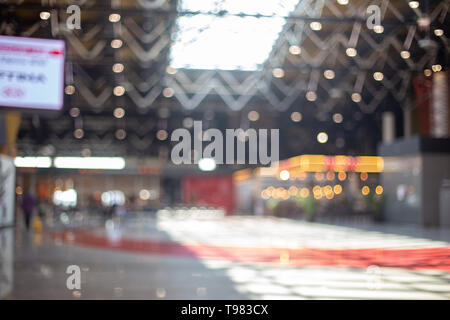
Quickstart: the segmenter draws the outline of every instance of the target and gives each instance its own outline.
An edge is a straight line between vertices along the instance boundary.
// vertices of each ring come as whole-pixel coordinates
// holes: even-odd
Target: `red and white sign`
[[[63,40],[0,36],[0,106],[5,107],[26,108],[48,110],[60,110],[63,104],[65,44]]]

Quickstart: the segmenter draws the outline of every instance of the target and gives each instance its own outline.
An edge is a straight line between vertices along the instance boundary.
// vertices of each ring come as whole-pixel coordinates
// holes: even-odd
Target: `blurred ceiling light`
[[[76,206],[77,202],[77,193],[73,188],[64,191],[60,190],[55,191],[53,195],[53,202],[55,205],[68,207],[72,207]],[[62,215],[62,221],[63,220],[65,216]],[[67,217],[66,222],[67,223],[68,222],[68,218]]]
[[[125,110],[123,108],[119,107],[118,107],[114,109],[113,113],[114,117],[119,119],[124,117],[125,115]]]
[[[403,59],[409,59],[410,57],[410,52],[405,50],[402,50],[400,54]]]
[[[113,23],[118,22],[120,21],[121,17],[121,15],[116,13],[113,13],[109,15],[109,21]]]
[[[212,158],[203,158],[199,160],[198,165],[199,169],[202,171],[212,171],[216,169],[216,161]]]
[[[146,201],[144,200],[149,200],[150,198],[150,191],[145,189],[141,189],[139,193],[139,197],[140,199]]]
[[[442,71],[442,65],[438,64],[436,64],[432,66],[433,73],[434,72],[438,72]]]
[[[91,150],[88,148],[84,148],[81,153],[82,156],[85,157],[90,157],[92,154]]]
[[[240,1],[232,0],[221,0],[219,6],[216,1],[183,0],[178,2],[178,10],[183,11],[196,12],[196,15],[182,15],[177,17],[173,44],[170,51],[170,65],[176,68],[205,69],[236,70],[254,71],[260,69],[271,53],[274,44],[282,31],[288,16],[297,6],[299,0]],[[212,16],[210,12],[220,12],[226,13]],[[259,15],[263,16],[256,18],[248,15]]]
[[[111,41],[111,47],[115,49],[117,49],[121,47],[122,47],[123,43],[122,40],[118,39],[115,39]]]
[[[74,136],[76,139],[80,139],[83,138],[84,134],[84,130],[79,128],[74,131]]]
[[[327,142],[328,141],[328,137],[327,133],[323,132],[320,132],[317,136],[317,141],[322,144]]]
[[[374,32],[380,34],[384,32],[384,27],[381,25],[377,25],[373,27]]]
[[[333,120],[335,123],[339,123],[338,124],[343,122],[343,118],[342,114],[338,113],[335,113],[333,116]]]
[[[382,186],[380,185],[378,185],[375,190],[376,194],[381,195],[383,192],[384,191]]]
[[[178,71],[177,69],[170,66],[167,66],[166,69],[166,73],[169,74],[173,75],[177,73]]]
[[[302,114],[299,112],[292,112],[291,115],[291,120],[294,122],[300,122],[302,119]]]
[[[435,29],[434,32],[435,35],[439,37],[443,36],[444,34],[444,33],[443,29]]]
[[[39,17],[40,15],[40,19],[44,20],[48,20],[49,19],[51,15],[50,12],[46,11],[41,11]]]
[[[324,76],[325,78],[330,80],[335,78],[335,72],[332,70],[329,69],[324,71]]]
[[[317,98],[317,94],[313,91],[308,91],[306,94],[306,98],[308,101],[312,101],[310,102],[316,101]]]
[[[124,65],[121,63],[115,63],[112,68],[113,72],[116,73],[121,73],[124,69]]]
[[[69,113],[71,117],[75,118],[79,116],[80,114],[80,109],[76,107],[74,107],[70,109]]]
[[[367,196],[370,192],[370,188],[367,186],[363,186],[361,190],[362,195]]]
[[[408,3],[411,8],[414,9],[418,8],[419,6],[419,1],[409,1]]]
[[[14,164],[16,167],[31,168],[50,168],[51,166],[51,158],[49,157],[15,157],[14,160]]]
[[[258,112],[256,111],[250,111],[248,114],[248,119],[253,122],[258,120],[260,116]]]
[[[158,130],[156,136],[158,140],[163,141],[167,139],[168,137],[168,132],[166,130],[160,129],[162,130]]]
[[[368,174],[366,172],[362,172],[360,175],[360,179],[363,181],[366,181],[368,178]]]
[[[68,85],[64,88],[66,89],[64,90],[67,95],[71,95],[75,93],[75,87],[72,85]]]
[[[349,3],[348,0],[337,0],[338,4],[343,5],[347,5]]]
[[[125,162],[124,158],[118,157],[56,157],[54,160],[54,165],[56,168],[69,169],[94,169],[117,170],[122,170],[125,166]]]
[[[300,196],[303,198],[305,198],[309,196],[310,192],[308,188],[302,188],[300,191]]]
[[[362,98],[360,93],[352,93],[351,97],[352,101],[356,103],[361,102]]]
[[[430,77],[432,74],[432,70],[428,69],[425,69],[424,71],[424,75],[428,77]]]
[[[123,86],[120,85],[115,87],[114,86],[113,93],[115,96],[120,96],[124,95],[125,91],[125,88]]]
[[[322,29],[322,25],[321,23],[317,21],[314,21],[310,23],[310,28],[315,31],[320,31]]]
[[[284,70],[280,68],[274,68],[272,71],[272,75],[276,78],[283,78],[285,74]]]
[[[291,45],[289,48],[289,52],[293,55],[300,55],[301,53],[301,48],[297,45]]]
[[[339,185],[335,185],[333,188],[333,192],[337,195],[341,194],[342,192],[342,186],[338,184]]]
[[[384,77],[383,73],[381,72],[376,72],[373,74],[373,78],[377,81],[382,81]]]
[[[420,28],[424,29],[429,27],[431,23],[431,21],[429,17],[427,16],[422,16],[417,19],[417,23]]]
[[[127,135],[125,130],[123,129],[117,129],[115,133],[115,137],[119,140],[123,140],[127,137],[125,136]]]
[[[351,57],[355,57],[357,54],[357,50],[354,48],[350,48],[352,47],[348,48],[347,47],[346,52],[347,56]]]
[[[164,97],[169,98],[173,97],[174,93],[175,93],[173,89],[169,87],[165,87],[167,88],[164,88],[162,93]]]
[[[183,119],[183,127],[188,128],[192,128],[193,126],[194,121],[191,117],[187,117]]]
[[[163,119],[165,119],[169,118],[170,114],[170,110],[168,108],[164,107],[160,108],[159,108],[157,112],[159,117]]]
[[[288,180],[289,180],[290,176],[290,174],[288,170],[282,170],[279,175],[281,180],[285,181]]]

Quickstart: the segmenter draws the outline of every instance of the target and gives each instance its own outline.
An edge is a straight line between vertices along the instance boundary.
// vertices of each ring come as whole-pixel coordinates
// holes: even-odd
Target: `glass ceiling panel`
[[[273,46],[286,21],[284,17],[293,11],[299,0],[229,0],[213,1],[181,0],[178,9],[181,13],[176,22],[177,31],[174,35],[170,56],[170,65],[175,68],[237,70],[245,70],[250,71],[259,69],[269,56]],[[254,15],[263,15],[269,17],[235,16],[239,14]],[[197,14],[184,14],[187,12],[200,12]],[[222,15],[216,15],[222,12],[229,13]]]

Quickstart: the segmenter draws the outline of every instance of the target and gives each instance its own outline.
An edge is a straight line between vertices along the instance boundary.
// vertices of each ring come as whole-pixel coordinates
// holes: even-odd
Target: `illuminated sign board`
[[[61,40],[0,36],[0,106],[24,109],[59,110],[63,107],[64,66],[65,56],[65,43]]]

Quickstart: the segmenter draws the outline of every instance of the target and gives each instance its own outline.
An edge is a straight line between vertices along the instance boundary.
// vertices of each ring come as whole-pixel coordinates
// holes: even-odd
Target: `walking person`
[[[22,202],[22,206],[24,217],[25,224],[27,231],[29,230],[30,226],[31,219],[32,217],[33,211],[37,203],[36,197],[34,196],[30,190],[28,190],[23,196]]]

